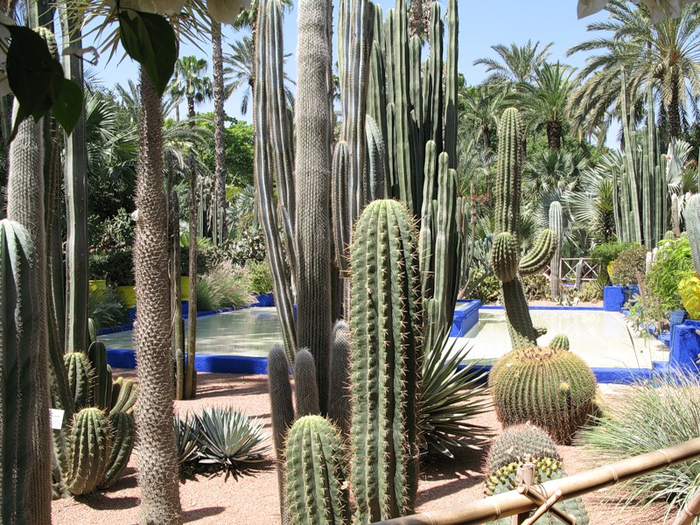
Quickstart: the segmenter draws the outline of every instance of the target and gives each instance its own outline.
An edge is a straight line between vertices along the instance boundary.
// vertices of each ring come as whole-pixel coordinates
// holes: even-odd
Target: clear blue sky
[[[464,74],[468,84],[479,84],[486,76],[484,66],[473,66],[474,59],[497,56],[490,46],[497,44],[525,44],[528,39],[546,44],[553,41],[550,60],[559,60],[576,67],[583,66],[586,56],[579,54],[567,59],[566,52],[571,46],[592,38],[593,34],[586,31],[587,24],[604,18],[608,15],[605,11],[579,21],[576,16],[577,0],[494,0],[490,2],[471,0],[459,0],[460,35],[459,40],[459,71]],[[120,63],[115,59],[108,63],[103,56],[95,70],[104,85],[110,86],[116,83],[125,83],[129,79],[137,80],[137,66],[128,58]],[[285,16],[285,51],[292,54],[287,63],[287,73],[292,79],[296,78],[295,54],[296,50],[296,6]],[[250,122],[251,108],[246,116],[239,114],[240,94],[234,94],[226,103],[225,109],[228,115]],[[207,58],[211,64],[211,53],[206,54],[190,44],[182,44],[179,56],[194,55]],[[224,32],[224,52],[231,50],[226,42],[231,43],[245,35],[227,26]],[[395,6],[395,0],[378,0],[385,12],[389,8]],[[211,111],[214,105],[210,102],[198,106],[198,111]],[[445,13],[447,0],[438,0]],[[208,41],[201,46],[208,50]],[[181,114],[187,111],[183,103]]]

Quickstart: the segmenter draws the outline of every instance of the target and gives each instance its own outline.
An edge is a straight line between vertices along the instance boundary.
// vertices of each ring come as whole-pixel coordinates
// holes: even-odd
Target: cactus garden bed
[[[268,461],[262,464],[260,470],[226,480],[222,474],[209,478],[200,475],[196,481],[188,481],[180,486],[180,497],[185,522],[202,524],[275,525],[280,523],[277,493],[277,478],[273,462],[273,452],[267,452]],[[74,499],[54,500],[53,505],[53,523],[59,525],[91,524],[118,525],[139,523],[139,490],[137,486],[138,450],[132,456],[124,477],[108,490]],[[467,450],[455,454],[455,460],[443,460],[423,466],[418,489],[418,511],[435,510],[461,504],[484,497],[484,477],[481,471],[486,454]],[[230,405],[264,421],[265,432],[270,430],[269,415],[270,411],[266,377],[216,374],[200,374],[198,380],[198,398],[194,401],[175,402],[179,412],[197,411],[205,406]],[[613,503],[604,501],[610,492],[600,492],[583,496],[592,524],[599,525],[645,523],[662,523],[665,509],[661,504],[646,509],[628,508],[623,512]],[[586,469],[591,455],[577,446],[557,446],[558,451],[569,475]],[[607,385],[602,387],[603,397],[611,405],[629,387]],[[500,433],[500,426],[492,411],[479,416],[478,422]],[[131,377],[136,376],[134,370],[117,370],[116,374]]]

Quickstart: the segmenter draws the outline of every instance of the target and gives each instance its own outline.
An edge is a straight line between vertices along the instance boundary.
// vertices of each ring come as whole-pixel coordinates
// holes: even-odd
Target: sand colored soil
[[[238,524],[275,525],[280,522],[277,491],[277,483],[272,451],[262,469],[235,479],[221,475],[208,478],[204,477],[180,485],[180,497],[185,522],[203,524]],[[136,450],[123,478],[114,486],[108,490],[79,498],[53,501],[53,522],[59,525],[122,525],[137,524],[139,520],[138,454]],[[442,509],[466,503],[483,497],[483,476],[480,469],[485,453],[466,450],[457,453],[454,460],[442,460],[423,467],[418,492],[418,511]],[[268,433],[270,429],[270,411],[267,393],[266,376],[248,376],[217,374],[199,374],[198,379],[198,400],[175,403],[178,411],[196,411],[207,405],[230,405],[262,420]],[[657,506],[650,509],[628,508],[622,511],[613,503],[607,502],[613,489],[584,496],[592,524],[596,525],[645,523],[652,524],[663,523],[664,508]],[[571,474],[584,470],[596,459],[578,446],[559,447],[567,472]],[[478,417],[475,422],[489,426],[496,434],[501,429],[492,410]],[[603,387],[603,393],[607,400],[614,403],[616,396],[623,395],[626,387]],[[134,371],[120,370],[116,374],[134,376]]]

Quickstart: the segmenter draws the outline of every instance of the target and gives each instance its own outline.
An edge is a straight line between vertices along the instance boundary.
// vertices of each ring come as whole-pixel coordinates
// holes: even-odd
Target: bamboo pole
[[[562,494],[561,500],[573,498],[624,481],[638,477],[700,456],[700,437],[674,446],[637,456],[612,464],[557,480],[551,480],[536,487],[546,499],[559,490]],[[477,525],[501,518],[531,511],[540,506],[515,490],[510,492],[489,497],[450,509],[429,512],[378,522],[388,525]]]
[[[690,525],[696,516],[700,515],[700,490],[698,490],[687,504],[679,513],[672,525]]]

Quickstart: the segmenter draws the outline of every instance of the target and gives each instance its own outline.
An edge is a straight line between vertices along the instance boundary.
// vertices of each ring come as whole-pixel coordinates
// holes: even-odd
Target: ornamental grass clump
[[[254,301],[249,292],[250,286],[248,277],[244,269],[235,267],[228,261],[223,261],[205,275],[200,278],[197,288],[197,302],[199,311],[217,310],[222,308],[246,306]]]
[[[700,378],[694,375],[669,375],[656,376],[652,381],[634,384],[628,394],[616,397],[615,403],[609,405],[602,416],[596,420],[596,425],[584,429],[576,440],[604,463],[642,454],[671,446],[700,436]],[[700,461],[695,459],[625,482],[610,497],[621,498],[620,503],[624,506],[641,503],[648,505],[658,501],[668,503],[667,516],[676,513],[678,508],[683,508],[700,488]]]

